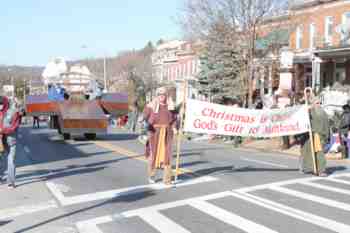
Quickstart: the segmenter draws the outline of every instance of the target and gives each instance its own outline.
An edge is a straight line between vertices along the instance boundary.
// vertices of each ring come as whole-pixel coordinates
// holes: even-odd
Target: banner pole
[[[188,83],[186,79],[184,82],[183,100],[180,112],[180,124],[178,133],[177,138],[177,152],[176,163],[175,182],[176,183],[178,178],[179,172],[180,157],[181,143],[182,138],[183,134],[183,122],[185,110],[185,108],[187,97],[187,93]]]
[[[308,115],[308,119],[310,124],[309,134],[311,150],[314,168],[314,174],[319,176],[318,171],[316,159],[316,155],[314,149],[314,143],[312,130],[311,126],[311,122],[310,115]],[[307,96],[306,94],[308,90],[310,93],[310,95],[313,95],[312,89],[309,87],[304,89],[304,96],[307,109],[309,109],[309,101]]]

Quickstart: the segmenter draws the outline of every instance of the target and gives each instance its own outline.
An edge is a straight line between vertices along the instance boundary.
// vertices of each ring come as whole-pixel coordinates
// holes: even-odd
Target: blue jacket
[[[63,101],[64,99],[64,91],[62,89],[58,90],[54,87],[52,86],[53,87],[49,88],[48,93],[48,99],[52,101]]]

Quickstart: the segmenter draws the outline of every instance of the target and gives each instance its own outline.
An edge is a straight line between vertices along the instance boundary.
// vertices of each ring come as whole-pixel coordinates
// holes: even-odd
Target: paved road
[[[297,170],[298,162],[296,158],[283,155],[244,150],[237,150],[227,146],[196,143],[183,143],[181,165],[182,169],[177,184],[170,188],[159,183],[149,186],[146,177],[146,164],[142,155],[143,147],[136,139],[136,135],[128,134],[124,132],[115,132],[111,135],[100,135],[96,141],[87,141],[80,139],[64,142],[52,131],[46,128],[33,130],[22,126],[19,135],[19,144],[17,157],[18,169],[18,188],[10,191],[4,186],[0,186],[0,232],[51,232],[64,233],[165,232],[169,233],[196,232],[206,233],[221,232],[318,232],[350,232],[350,173],[347,165],[334,162],[329,164],[330,177],[320,178],[299,174]]]

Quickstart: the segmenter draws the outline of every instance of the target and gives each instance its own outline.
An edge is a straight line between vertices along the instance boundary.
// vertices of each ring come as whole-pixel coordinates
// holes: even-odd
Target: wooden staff
[[[314,149],[314,142],[312,130],[311,126],[311,122],[310,117],[308,117],[310,125],[309,134],[311,149],[312,156],[314,168],[314,174],[317,175],[318,175],[318,170],[317,166],[316,155]],[[306,89],[305,87],[304,93],[305,103],[308,110],[309,108],[309,100],[307,95],[307,91],[309,91],[311,96],[313,95],[312,88],[308,87]]]
[[[175,181],[176,184],[178,177],[179,173],[180,155],[181,145],[181,141],[183,134],[183,122],[185,110],[185,106],[187,97],[187,93],[188,83],[186,79],[184,82],[183,100],[179,116],[180,118],[180,125],[177,137],[177,153],[176,164]]]

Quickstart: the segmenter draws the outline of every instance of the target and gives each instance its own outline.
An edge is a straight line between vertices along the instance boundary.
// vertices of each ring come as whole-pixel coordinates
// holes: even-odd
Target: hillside
[[[31,80],[29,79],[36,80],[40,80],[40,77],[44,67],[39,67],[35,66],[31,67],[23,66],[1,66],[0,64],[0,85],[10,84],[11,82],[12,77],[15,83],[16,82],[24,80]]]

